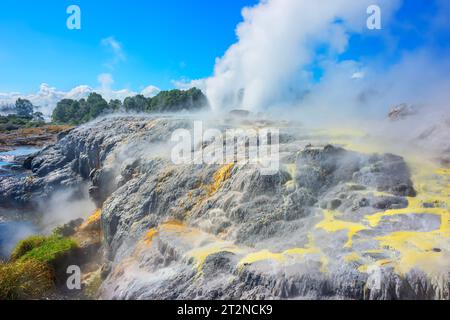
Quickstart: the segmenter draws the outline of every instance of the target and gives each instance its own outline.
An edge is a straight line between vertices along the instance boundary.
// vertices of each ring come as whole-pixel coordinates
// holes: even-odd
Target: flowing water
[[[37,233],[38,229],[31,221],[14,221],[2,220],[2,211],[0,208],[0,259],[7,259],[16,244],[21,240],[29,236]],[[12,170],[11,166],[22,164],[16,162],[16,157],[21,157],[29,155],[39,151],[41,149],[30,147],[21,147],[19,148],[5,152],[0,152],[0,180],[4,178],[16,175],[21,175],[25,172],[18,170]],[[5,216],[9,216],[6,213]]]
[[[17,171],[11,170],[11,166],[18,165],[22,164],[15,161],[16,157],[21,157],[25,156],[30,155],[39,151],[39,148],[29,147],[19,147],[19,148],[9,151],[4,152],[0,152],[0,177],[10,176],[16,174],[20,173]]]

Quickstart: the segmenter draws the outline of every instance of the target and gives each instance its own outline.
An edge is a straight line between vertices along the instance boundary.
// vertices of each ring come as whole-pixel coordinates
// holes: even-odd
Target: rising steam
[[[366,10],[374,1],[329,0],[317,2],[305,0],[262,0],[258,5],[243,10],[243,22],[237,26],[238,41],[227,50],[223,57],[217,60],[213,76],[207,79],[194,81],[192,85],[202,84],[214,110],[245,109],[255,111],[275,110],[288,113],[291,118],[294,111],[302,116],[309,115],[315,117],[330,113],[339,120],[357,116],[385,116],[388,109],[394,105],[405,102],[413,104],[430,105],[435,109],[448,109],[448,93],[442,89],[450,86],[450,59],[443,59],[443,54],[434,50],[430,40],[421,47],[399,53],[395,45],[395,35],[390,26],[405,23],[394,19],[396,12],[402,10],[402,0],[377,1],[382,13],[382,31],[370,31],[365,24],[368,17]],[[365,37],[377,37],[385,43],[390,52],[344,59],[342,55],[352,49],[351,39],[356,36]],[[437,14],[427,28],[431,40],[433,32],[448,28],[448,23],[443,23],[442,16],[448,6],[442,1],[437,1]]]

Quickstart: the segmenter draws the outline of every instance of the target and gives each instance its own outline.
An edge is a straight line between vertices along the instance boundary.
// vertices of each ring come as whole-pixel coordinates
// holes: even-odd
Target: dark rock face
[[[402,158],[397,156],[388,154],[379,156],[377,155],[370,156],[347,151],[341,148],[336,148],[329,145],[322,149],[308,148],[299,154],[297,164],[300,169],[297,177],[297,181],[299,185],[308,189],[314,194],[320,194],[332,187],[343,182],[351,182],[373,188],[379,191],[385,191],[401,196],[415,196],[415,192],[411,182],[409,170],[406,164]]]
[[[56,190],[80,188],[87,184],[90,196],[102,210],[102,227],[108,262],[102,270],[104,281],[99,293],[102,298],[125,299],[230,299],[341,298],[364,299],[449,298],[448,277],[437,278],[416,268],[400,277],[395,269],[395,263],[376,269],[381,286],[369,286],[374,276],[363,268],[398,256],[395,249],[382,247],[378,238],[399,231],[432,231],[439,227],[438,223],[420,212],[412,212],[393,222],[381,218],[378,224],[371,226],[366,218],[386,210],[395,210],[409,207],[408,197],[417,196],[407,164],[401,157],[389,154],[379,155],[361,154],[330,145],[307,147],[310,138],[298,128],[290,128],[281,134],[284,138],[280,142],[280,168],[271,176],[262,175],[258,167],[248,164],[215,165],[197,164],[174,165],[171,159],[170,135],[178,128],[191,128],[192,121],[185,118],[120,117],[106,119],[77,128],[65,136],[55,145],[47,148],[34,157],[31,162],[32,175],[21,179],[5,179],[0,182],[0,200],[3,207],[26,207],[49,198]],[[203,145],[205,153],[214,148],[213,144]],[[439,248],[439,254],[446,255],[449,248]]]
[[[46,148],[39,153],[25,160],[24,165],[26,169],[30,169],[33,175],[24,177],[13,177],[0,180],[0,202],[2,208],[24,208],[34,206],[37,201],[46,201],[57,190],[61,189],[79,188],[82,181],[89,181],[89,174],[92,170],[100,168],[104,160],[118,142],[127,135],[135,132],[141,128],[135,126],[119,125],[115,128],[108,127],[111,131],[104,130],[107,128],[96,128],[96,123],[85,126],[64,134],[57,144]]]

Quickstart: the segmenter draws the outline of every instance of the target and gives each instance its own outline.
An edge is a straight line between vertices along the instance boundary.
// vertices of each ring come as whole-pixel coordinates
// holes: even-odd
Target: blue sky
[[[0,67],[1,73],[0,92],[17,91],[36,91],[40,83],[45,82],[65,91],[79,84],[87,84],[95,87],[97,83],[97,75],[104,72],[113,73],[116,87],[129,87],[139,91],[140,87],[150,84],[163,88],[170,88],[172,79],[197,78],[210,75],[214,65],[215,58],[223,54],[229,45],[236,41],[235,28],[241,17],[241,8],[257,2],[250,0],[216,1],[206,0],[181,1],[177,0],[127,1],[103,0],[77,0],[63,1],[45,0],[35,1],[1,0],[0,5]],[[106,65],[112,58],[112,52],[105,46],[101,44],[101,40],[113,36],[122,46],[126,59],[115,65],[113,70]],[[72,4],[80,5],[82,15],[82,30],[68,30],[66,26],[66,8]]]
[[[245,6],[257,4],[258,0],[153,0],[149,1],[85,0],[27,0],[2,0],[0,4],[0,92],[35,92],[42,82],[66,91],[82,83],[94,87],[98,86],[97,78],[100,73],[111,73],[114,78],[114,88],[127,88],[138,92],[148,85],[154,85],[164,89],[172,88],[174,80],[205,78],[212,74],[216,58],[222,56],[229,46],[236,42],[235,27],[242,20],[241,9]],[[437,12],[436,0],[407,0],[396,14],[396,20],[379,32],[351,37],[349,50],[339,59],[381,59],[381,63],[392,63],[404,53],[425,46],[443,55],[449,53],[450,31],[444,30],[436,31],[434,25]],[[72,4],[80,5],[82,13],[82,30],[68,30],[66,26],[66,8]],[[122,57],[113,63],[116,54],[102,39],[112,39],[120,44]],[[450,19],[450,11],[446,18]]]

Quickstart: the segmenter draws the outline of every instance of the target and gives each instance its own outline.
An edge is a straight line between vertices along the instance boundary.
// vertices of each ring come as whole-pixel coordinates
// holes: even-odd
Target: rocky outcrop
[[[72,127],[67,125],[45,125],[45,126],[34,128],[11,128],[15,130],[7,131],[0,131],[0,151],[10,150],[16,147],[31,146],[39,147],[43,147],[56,142],[58,138],[65,135],[69,133]]]
[[[280,167],[271,175],[263,175],[258,167],[250,164],[234,163],[219,165],[193,164],[175,165],[171,160],[170,136],[176,129],[192,127],[192,118],[167,116],[158,118],[128,117],[109,118],[75,129],[53,146],[45,149],[32,160],[32,176],[22,179],[1,181],[1,204],[26,206],[49,197],[56,190],[63,188],[74,190],[87,183],[90,195],[102,209],[101,222],[107,259],[100,273],[105,279],[98,293],[101,299],[283,299],[287,298],[396,299],[420,298],[429,299],[450,299],[448,227],[444,222],[448,218],[449,203],[441,191],[422,188],[423,181],[417,182],[410,168],[402,157],[390,154],[366,154],[350,151],[305,134],[301,128],[280,124]],[[434,174],[432,184],[448,182],[447,173]],[[213,125],[221,129],[240,125],[217,121]],[[213,143],[203,143],[202,148],[206,154],[216,147]]]

